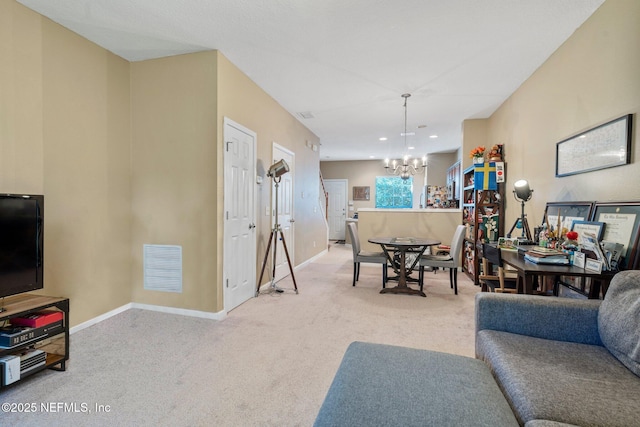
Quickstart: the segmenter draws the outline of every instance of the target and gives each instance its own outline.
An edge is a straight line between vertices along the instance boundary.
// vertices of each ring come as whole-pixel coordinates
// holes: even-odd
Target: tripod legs
[[[259,279],[257,283],[256,294],[258,296],[269,254],[273,241],[274,245],[274,256],[272,280],[270,286],[275,289],[275,273],[276,267],[275,263],[276,259],[277,235],[279,231],[285,253],[291,276],[293,281],[294,287],[296,294],[298,294],[298,289],[290,258],[285,239],[283,232],[277,228],[274,228],[271,232],[267,248],[263,262]]]

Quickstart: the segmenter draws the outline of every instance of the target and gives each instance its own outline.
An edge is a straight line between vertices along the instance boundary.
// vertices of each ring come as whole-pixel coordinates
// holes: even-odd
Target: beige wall
[[[44,156],[43,141],[43,75],[42,20],[40,16],[12,1],[1,1],[0,6],[0,192],[11,193],[28,193],[39,194],[43,192]]]
[[[320,161],[320,168],[324,179],[348,179],[348,200],[353,202],[354,210],[349,212],[349,218],[360,208],[375,208],[375,177],[387,175],[384,166],[384,161],[378,160],[367,160],[363,161]],[[457,153],[437,153],[429,154],[426,184],[441,186],[446,185],[447,169],[457,161],[458,157]],[[414,208],[419,208],[421,201],[421,195],[425,181],[424,172],[414,175],[413,198]],[[353,201],[353,186],[370,186],[370,201]]]
[[[274,142],[295,153],[294,178],[294,242],[287,241],[287,246],[295,251],[293,262],[295,267],[326,249],[326,226],[320,206],[319,191],[319,154],[307,146],[307,142],[311,145],[319,145],[319,139],[220,53],[218,53],[218,124],[226,117],[257,133],[257,173],[264,178],[263,183],[257,186],[257,237],[258,241],[256,265],[257,270],[263,261],[272,226],[270,216],[265,215],[265,209],[271,205],[272,180],[265,176],[265,172],[272,165],[273,147]],[[218,147],[219,159],[218,163],[219,227],[222,227],[222,143]],[[222,141],[222,127],[218,131],[218,140]],[[218,242],[219,251],[223,250],[221,238]],[[222,262],[221,256],[218,262]]]
[[[258,170],[262,175],[271,163],[271,147],[273,140],[296,153],[295,204],[295,262],[296,266],[325,250],[326,230],[319,203],[318,154],[307,147],[307,141],[317,146],[320,140],[217,52],[204,52],[131,64],[13,1],[1,1],[0,12],[0,191],[8,193],[45,193],[45,294],[71,297],[72,327],[132,301],[215,313],[223,309],[221,256],[222,242],[222,122],[224,115],[258,132]],[[176,294],[143,290],[142,244],[177,244],[183,247],[183,294]],[[264,245],[271,228],[268,216],[258,218],[258,240]],[[258,212],[263,212],[270,199],[270,182],[259,189]],[[258,259],[264,257],[264,247],[258,248]]]
[[[130,151],[129,67],[127,62],[71,32],[12,1],[0,1],[0,192],[43,193],[45,197],[45,273],[43,294],[69,297],[71,301],[71,324],[75,325],[131,301],[130,284]]]
[[[217,259],[220,254],[216,244],[219,234],[216,210],[218,196],[217,185],[217,109],[216,105],[217,87],[217,54],[212,51],[131,63],[132,147],[132,292],[134,302],[213,312],[222,309],[222,302],[218,293],[219,286]],[[183,293],[144,290],[142,265],[143,244],[178,245],[182,247],[183,269]]]
[[[607,0],[487,121],[487,144],[504,143],[507,166],[507,189],[511,190],[515,181],[522,178],[528,179],[534,191],[533,199],[525,206],[531,226],[541,223],[546,201],[587,200],[640,200],[640,188],[636,184],[640,179],[640,156],[638,116],[640,109],[640,38],[640,2],[633,0]],[[578,133],[628,113],[634,113],[634,131],[632,163],[624,166],[559,178],[555,178],[555,153],[556,143]],[[511,224],[519,214],[519,206],[511,197],[507,197],[507,218],[505,224]],[[464,152],[468,153],[475,143],[464,141]]]

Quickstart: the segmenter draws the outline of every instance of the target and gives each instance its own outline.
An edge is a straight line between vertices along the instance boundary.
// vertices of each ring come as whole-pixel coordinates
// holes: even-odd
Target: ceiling
[[[216,48],[279,103],[319,137],[321,160],[348,160],[393,157],[405,155],[405,144],[416,148],[410,152],[417,157],[429,153],[455,151],[461,144],[461,124],[464,119],[488,118],[605,0],[230,0],[17,0],[17,1],[129,61],[137,61]],[[409,135],[404,141],[404,93],[410,93],[407,103],[407,127]]]

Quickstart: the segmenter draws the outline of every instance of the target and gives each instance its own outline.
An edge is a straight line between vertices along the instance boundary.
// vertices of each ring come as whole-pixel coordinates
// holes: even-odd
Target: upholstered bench
[[[348,348],[326,396],[315,422],[314,426],[440,426],[519,426],[508,403],[498,387],[487,366],[479,360],[467,357],[424,350],[370,343],[354,342]]]

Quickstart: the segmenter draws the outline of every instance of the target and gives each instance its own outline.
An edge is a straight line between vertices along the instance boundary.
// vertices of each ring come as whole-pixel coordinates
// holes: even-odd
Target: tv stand
[[[63,312],[62,329],[56,329],[52,332],[43,334],[30,341],[10,347],[0,347],[0,357],[14,354],[23,350],[33,348],[44,351],[47,355],[45,364],[20,376],[20,380],[46,368],[61,371],[66,371],[66,363],[69,359],[69,299],[30,294],[21,294],[5,298],[2,305],[4,310],[0,314],[0,326],[6,326],[11,318],[17,317],[45,310],[57,310]],[[4,381],[0,381],[0,390],[11,385],[4,385]]]

